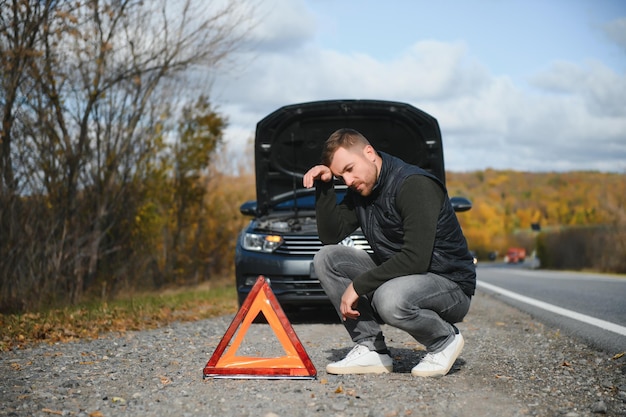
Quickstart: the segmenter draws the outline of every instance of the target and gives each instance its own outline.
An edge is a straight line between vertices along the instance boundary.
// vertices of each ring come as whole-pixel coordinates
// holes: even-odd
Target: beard
[[[371,194],[372,188],[371,186],[364,182],[361,182],[357,184],[353,184],[350,188],[354,191],[361,195],[361,196],[366,197]]]

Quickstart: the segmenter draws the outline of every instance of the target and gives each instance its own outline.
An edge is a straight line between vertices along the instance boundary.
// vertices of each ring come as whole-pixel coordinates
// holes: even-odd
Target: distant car
[[[397,156],[409,163],[417,165],[434,174],[445,183],[445,174],[441,133],[436,119],[421,110],[404,103],[374,100],[335,100],[295,104],[280,108],[261,120],[257,125],[255,140],[256,200],[244,203],[240,208],[240,213],[253,217],[238,237],[235,258],[236,282],[239,304],[243,302],[260,274],[265,276],[278,300],[284,308],[330,304],[313,269],[313,257],[322,246],[318,236],[315,214],[315,191],[303,188],[302,179],[305,172],[320,161],[322,146],[331,133],[340,128],[347,127],[358,130],[370,140],[375,149]],[[372,252],[369,244],[360,229],[340,243]],[[471,210],[472,203],[464,197],[452,197],[451,201],[456,212]],[[346,189],[344,184],[336,183],[338,202],[342,199]]]
[[[475,251],[470,251],[470,253],[473,259],[473,263],[476,265],[478,262],[478,260],[477,255]]]
[[[526,257],[526,250],[523,248],[516,247],[512,247],[507,250],[507,252],[505,256],[505,262],[510,263],[519,263],[524,262],[524,261]]]

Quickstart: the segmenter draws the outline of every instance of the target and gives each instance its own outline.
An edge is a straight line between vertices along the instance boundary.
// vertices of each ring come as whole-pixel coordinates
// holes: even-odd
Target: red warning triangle
[[[259,276],[257,280],[204,369],[203,373],[204,377],[224,378],[311,379],[316,378],[316,370],[313,364],[267,282],[263,276]],[[250,325],[260,312],[263,313],[286,353],[285,356],[270,358],[242,356],[235,356],[238,349]],[[226,350],[235,333],[237,334],[229,348]]]

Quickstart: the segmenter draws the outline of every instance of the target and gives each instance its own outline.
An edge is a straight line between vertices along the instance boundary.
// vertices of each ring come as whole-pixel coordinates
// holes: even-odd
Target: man
[[[302,177],[305,188],[316,187],[316,207],[319,237],[325,245],[314,258],[314,267],[323,287],[339,314],[355,346],[344,359],[327,365],[326,372],[334,374],[380,373],[393,371],[393,365],[379,322],[402,329],[426,347],[428,354],[411,370],[414,376],[439,376],[447,374],[463,348],[464,340],[454,323],[461,322],[468,311],[475,288],[475,266],[444,186],[437,178],[421,168],[407,164],[395,157],[375,150],[364,136],[352,129],[340,129],[330,136],[324,146],[321,165],[314,166]],[[360,226],[374,252],[373,257],[363,250],[337,244],[359,227]],[[343,180],[349,188],[343,201],[337,205],[332,176]]]

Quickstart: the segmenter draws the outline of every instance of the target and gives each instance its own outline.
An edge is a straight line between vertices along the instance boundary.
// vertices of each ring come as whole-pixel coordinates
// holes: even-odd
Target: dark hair
[[[331,134],[324,144],[322,154],[321,161],[323,165],[329,166],[332,162],[334,154],[337,150],[339,148],[349,149],[357,146],[363,148],[368,145],[370,145],[369,141],[359,132],[353,129],[347,128],[341,128]]]

